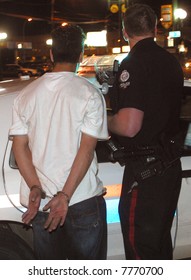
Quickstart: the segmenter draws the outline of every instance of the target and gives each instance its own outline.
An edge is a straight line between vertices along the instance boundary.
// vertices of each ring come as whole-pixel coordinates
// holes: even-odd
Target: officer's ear
[[[79,58],[79,62],[80,64],[83,60],[83,58],[84,52],[81,52]]]
[[[52,49],[50,49],[50,58],[53,63],[54,63],[54,59],[52,51]]]
[[[128,42],[129,41],[129,37],[127,33],[123,27],[122,32],[124,40]]]

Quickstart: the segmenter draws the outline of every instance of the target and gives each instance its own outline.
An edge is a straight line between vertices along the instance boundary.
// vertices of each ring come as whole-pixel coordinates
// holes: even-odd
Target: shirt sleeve
[[[89,100],[86,107],[86,111],[82,127],[82,132],[99,139],[108,139],[109,135],[108,136],[107,121],[107,117],[105,101],[102,95],[98,93],[97,94],[93,94]]]
[[[28,133],[28,129],[27,125],[25,121],[25,119],[19,111],[19,100],[17,97],[14,101],[14,104],[12,110],[12,124],[9,130],[9,136],[20,135],[26,135]]]
[[[131,63],[127,63],[126,65],[122,65],[122,68],[118,78],[119,94],[119,108],[135,108],[144,111],[146,103],[148,90],[148,79],[146,74],[146,70],[145,68],[140,61],[134,61]]]

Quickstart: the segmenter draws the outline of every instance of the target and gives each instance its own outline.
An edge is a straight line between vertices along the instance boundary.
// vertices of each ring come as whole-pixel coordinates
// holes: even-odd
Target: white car
[[[14,78],[24,76],[30,76],[28,77],[36,76],[40,76],[40,74],[38,70],[34,68],[24,67],[18,64],[7,64],[3,66],[1,75],[2,73],[3,78],[9,78],[7,77]]]
[[[11,152],[12,141],[8,139],[8,131],[11,124],[13,100],[23,87],[30,83],[34,78],[27,80],[4,81],[0,82],[0,163],[1,167],[0,180],[0,259],[18,259],[22,260],[29,259],[34,259],[32,248],[32,242],[33,236],[31,227],[24,226],[21,220],[21,216],[25,209],[20,205],[19,198],[20,175],[18,169],[17,170]],[[106,196],[107,210],[108,234],[108,259],[125,259],[120,225],[118,213],[118,205],[122,179],[123,169],[118,163],[112,163],[103,159],[99,161],[99,176],[103,182],[108,191]],[[182,183],[182,187],[178,207],[175,216],[172,230],[172,234],[174,246],[174,259],[187,258],[191,256],[191,178],[183,178]],[[191,162],[191,156],[182,157],[183,170],[187,170],[184,175],[186,177],[190,176]],[[186,143],[189,151],[190,137],[189,133],[187,133]],[[185,82],[185,86],[191,86],[191,82]],[[187,103],[185,102],[185,108]]]

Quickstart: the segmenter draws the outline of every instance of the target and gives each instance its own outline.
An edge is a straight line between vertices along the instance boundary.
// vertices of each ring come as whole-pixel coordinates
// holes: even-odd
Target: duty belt
[[[117,146],[112,140],[108,140],[107,144],[110,150],[109,160],[114,163],[117,162],[122,166],[130,164],[133,168],[135,178],[137,182],[151,177],[157,175],[161,175],[170,167],[180,158],[180,154],[178,150],[172,148],[167,146],[166,148],[160,145],[153,145],[138,146],[131,150],[123,148],[125,147]]]

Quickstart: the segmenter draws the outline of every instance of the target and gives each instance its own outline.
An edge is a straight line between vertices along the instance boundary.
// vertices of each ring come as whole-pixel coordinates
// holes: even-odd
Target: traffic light
[[[128,0],[108,0],[108,7],[111,13],[115,13],[120,12],[125,13],[125,12],[127,8],[127,4]]]

